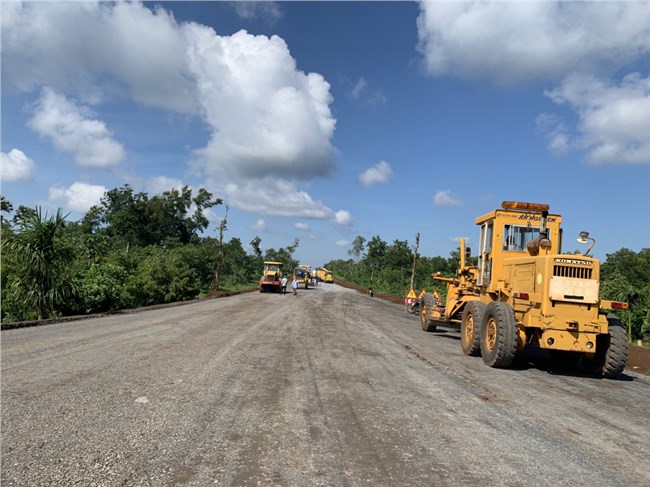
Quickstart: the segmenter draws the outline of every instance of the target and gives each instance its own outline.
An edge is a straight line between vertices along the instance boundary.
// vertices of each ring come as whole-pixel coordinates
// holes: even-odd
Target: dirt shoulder
[[[64,316],[56,318],[37,320],[31,320],[19,322],[1,323],[0,329],[5,330],[30,327],[83,320],[108,316],[123,314],[130,314],[159,309],[187,305],[211,299],[227,297],[249,292],[258,291],[257,286],[236,291],[220,291],[214,290],[210,291],[203,297],[191,300],[152,305],[144,307],[123,309],[114,311],[82,315]]]
[[[639,347],[631,344],[626,369],[638,373],[646,375],[650,375],[650,348]],[[374,297],[375,297],[398,304],[404,304],[404,298],[376,292],[374,292]],[[354,289],[363,294],[368,294],[368,289],[362,287],[345,281],[337,280],[337,284],[343,287]]]

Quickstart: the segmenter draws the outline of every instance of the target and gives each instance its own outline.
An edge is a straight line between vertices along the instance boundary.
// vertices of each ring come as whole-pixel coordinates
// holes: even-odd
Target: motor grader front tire
[[[602,334],[597,336],[596,343],[596,352],[593,358],[583,358],[583,367],[590,373],[598,377],[612,378],[617,376],[623,372],[628,359],[629,346],[625,329],[618,317],[613,314],[608,314],[607,317],[608,322],[609,334]]]
[[[432,293],[425,293],[420,300],[420,317],[421,325],[422,329],[426,332],[435,332],[437,328],[436,323],[431,321],[432,315],[432,310],[435,306],[435,301],[434,297]]]
[[[481,301],[468,301],[463,311],[461,325],[461,346],[464,354],[471,356],[476,356],[480,355],[481,332],[481,325],[486,306]]]
[[[507,303],[498,301],[493,301],[486,306],[481,324],[481,334],[480,347],[481,353],[484,363],[490,367],[497,368],[508,368],[512,363],[515,356],[517,341],[517,325],[513,310]]]

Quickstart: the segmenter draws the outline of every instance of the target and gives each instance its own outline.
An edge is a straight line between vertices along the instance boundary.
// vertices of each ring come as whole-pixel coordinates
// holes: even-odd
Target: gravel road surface
[[[424,333],[417,318],[398,306],[334,285],[322,285],[315,289],[299,290],[299,296],[251,293],[176,307],[44,326],[2,331],[2,486],[458,486],[650,486],[650,378],[627,372],[618,380],[595,379],[572,369],[558,369],[542,357],[522,357],[508,370],[489,369],[480,359],[462,355],[457,330]]]

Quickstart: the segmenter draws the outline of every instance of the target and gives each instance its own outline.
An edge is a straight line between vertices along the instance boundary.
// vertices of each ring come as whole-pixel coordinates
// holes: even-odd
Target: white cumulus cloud
[[[171,178],[164,176],[157,176],[149,179],[146,183],[146,187],[148,192],[152,194],[161,194],[169,190],[174,189],[181,190],[185,186],[181,180],[176,178]]]
[[[243,30],[227,37],[217,36],[213,30],[196,24],[186,25],[189,68],[197,83],[200,103],[207,121],[212,129],[212,135],[206,147],[196,151],[199,165],[207,175],[216,178],[255,178],[271,176],[287,179],[308,179],[330,175],[334,164],[331,140],[336,126],[328,105],[333,101],[329,91],[330,86],[320,74],[299,72],[284,40],[279,37],[253,36]]]
[[[567,78],[559,87],[545,94],[557,104],[570,106],[578,115],[578,123],[575,135],[568,134],[564,122],[558,120],[554,129],[550,129],[550,141],[557,143],[557,138],[561,136],[560,147],[577,147],[587,151],[587,160],[595,164],[622,163],[638,164],[643,163],[650,163],[650,76],[644,78],[638,73],[632,73],[623,78],[621,82],[617,84],[592,77],[575,75]]]
[[[571,143],[570,136],[566,124],[559,116],[547,113],[542,113],[536,117],[536,124],[538,132],[546,138],[547,144],[549,151],[555,155],[560,155],[565,153],[570,149]]]
[[[33,178],[35,167],[35,162],[24,154],[21,150],[14,148],[8,153],[0,152],[0,181],[7,182],[28,181]]]
[[[420,5],[420,14],[418,20],[419,50],[423,53],[428,71],[434,75],[449,74],[466,78],[483,77],[505,85],[532,79],[560,79],[574,71],[599,72],[612,71],[648,53],[650,49],[650,2],[605,2],[557,1],[515,2],[488,1],[474,2],[444,2],[422,1]]]
[[[393,172],[389,164],[385,161],[381,161],[374,166],[369,168],[358,176],[359,182],[364,186],[370,186],[381,183],[387,183],[392,178]]]
[[[347,240],[343,240],[343,239],[341,240],[337,240],[335,243],[336,246],[345,247],[349,245],[351,243]]]
[[[353,220],[352,216],[350,212],[346,210],[339,210],[334,214],[333,221],[338,224],[344,226],[348,226],[352,224]]]
[[[297,230],[307,231],[310,229],[310,225],[306,223],[301,222],[297,222],[293,225]]]
[[[306,191],[298,189],[295,183],[271,178],[259,180],[254,179],[238,183],[232,182],[220,188],[217,193],[224,194],[226,199],[234,208],[263,215],[310,218],[315,219],[330,220],[340,225],[349,225],[352,220],[351,214],[345,210],[335,211],[325,205],[320,201],[314,200]]]
[[[450,190],[437,190],[434,197],[434,206],[463,206],[463,202],[452,195]]]
[[[231,3],[235,11],[241,18],[249,20],[253,19],[265,21],[268,23],[273,24],[283,16],[283,12],[279,3],[274,1],[236,1]]]
[[[49,189],[49,201],[56,204],[59,204],[64,207],[82,213],[87,212],[91,206],[99,204],[102,197],[107,190],[104,186],[98,185],[94,185],[82,182],[76,182],[68,187],[54,186]]]
[[[66,98],[66,94],[100,114],[105,102],[129,100],[143,105],[200,117],[205,122],[209,136],[195,151],[194,169],[207,178],[240,187],[247,192],[269,177],[281,184],[329,176],[335,167],[332,141],[336,123],[330,109],[332,99],[329,83],[318,73],[300,71],[284,39],[278,36],[253,35],[243,30],[230,35],[220,35],[211,28],[195,22],[178,21],[161,5],[149,7],[141,2],[2,2],[2,21],[3,89],[31,92],[47,86],[32,123],[33,127],[64,150],[74,153],[79,165],[106,168],[124,158],[123,147],[116,142],[102,121]],[[335,213],[303,192],[293,191],[294,205],[282,205],[261,214],[280,213],[295,217],[317,213],[334,220]],[[273,15],[281,11],[276,3],[237,7],[242,16]],[[250,204],[241,204],[242,208],[257,207]]]
[[[258,219],[255,224],[251,225],[250,228],[256,231],[264,232],[268,232],[269,230],[268,224],[262,219]]]
[[[365,90],[366,89],[368,84],[366,79],[362,76],[355,84],[350,92],[350,96],[354,99],[358,99]]]
[[[2,2],[3,23],[2,27],[3,87],[28,91],[47,85],[63,92],[70,90],[81,93],[87,100],[100,100],[110,96],[127,96],[142,104],[187,113],[197,109],[195,85],[186,69],[186,45],[181,27],[161,6],[151,10],[140,3],[119,2],[114,4],[93,1],[73,2]],[[4,12],[11,12],[7,18]]]
[[[29,122],[29,126],[39,134],[49,138],[61,150],[74,154],[75,159],[80,166],[100,168],[114,166],[124,159],[124,150],[122,145],[114,140],[111,133],[102,121],[90,118],[90,112],[86,108],[78,106],[63,95],[59,94],[48,88],[44,88],[40,99],[37,104],[33,118]]]
[[[387,104],[387,99],[380,88],[375,88],[377,87],[370,88],[368,82],[365,77],[360,77],[354,84],[348,93],[349,97],[354,100],[365,106],[381,106]]]

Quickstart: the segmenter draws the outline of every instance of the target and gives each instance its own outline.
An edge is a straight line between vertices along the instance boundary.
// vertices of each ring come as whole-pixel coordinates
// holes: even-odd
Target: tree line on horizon
[[[3,323],[111,311],[195,299],[215,290],[237,290],[257,286],[265,260],[282,262],[285,269],[294,269],[298,264],[293,255],[300,244],[299,238],[282,248],[262,250],[262,240],[258,235],[249,242],[247,251],[238,237],[226,241],[228,205],[219,224],[217,237],[200,236],[209,224],[204,211],[224,203],[202,187],[195,195],[188,186],[152,196],[126,185],[105,192],[99,204],[91,207],[79,221],[68,221],[59,209],[55,215],[42,214],[42,209],[19,206],[15,211],[11,203],[2,196],[1,227],[2,237],[1,286],[2,297],[1,318]],[[377,235],[368,240],[361,236],[355,238],[349,251],[349,259],[337,259],[324,264],[336,277],[389,295],[404,296],[410,286],[414,252],[407,240],[394,240],[390,245]],[[619,313],[632,339],[641,338],[650,339],[650,248],[637,252],[624,248],[607,256],[601,267],[601,298],[629,302],[629,309]],[[444,300],[446,285],[432,279],[431,274],[438,272],[447,277],[453,276],[458,266],[459,254],[458,248],[448,257],[429,257],[418,255],[413,284],[414,289],[437,290]]]
[[[387,243],[379,236],[375,234],[369,241],[360,235],[355,238],[349,251],[349,259],[336,259],[325,264],[326,268],[334,273],[335,279],[345,280],[375,291],[398,296],[405,296],[409,289],[413,267],[414,251],[406,240],[394,240],[392,244]],[[637,253],[625,247],[611,254],[607,254],[605,261],[601,263],[600,288],[601,298],[627,302],[629,306],[628,310],[616,311],[628,330],[629,338],[650,340],[650,248],[646,248]],[[449,257],[429,257],[417,255],[415,272],[413,276],[413,286],[417,295],[423,288],[430,292],[437,290],[444,304],[446,295],[446,284],[432,278],[433,273],[439,273],[444,277],[453,277],[459,265],[460,257],[460,247],[451,252]],[[477,265],[477,257],[472,257],[467,261],[471,265]]]
[[[227,240],[223,237],[227,230],[227,211],[219,224],[217,237],[204,237],[199,234],[210,225],[204,210],[224,203],[201,187],[195,196],[190,188],[173,189],[151,197],[142,191],[137,193],[128,185],[105,192],[98,205],[91,207],[79,221],[68,221],[59,208],[55,215],[43,214],[41,208],[18,207],[15,211],[11,202],[2,197],[1,319],[2,323],[104,312],[195,299],[213,290],[239,290],[257,285],[264,260],[280,261],[289,269],[298,265],[293,255],[299,244],[298,238],[284,248],[262,250],[260,237],[256,237],[248,244],[252,251],[247,252],[240,239],[234,237]]]

